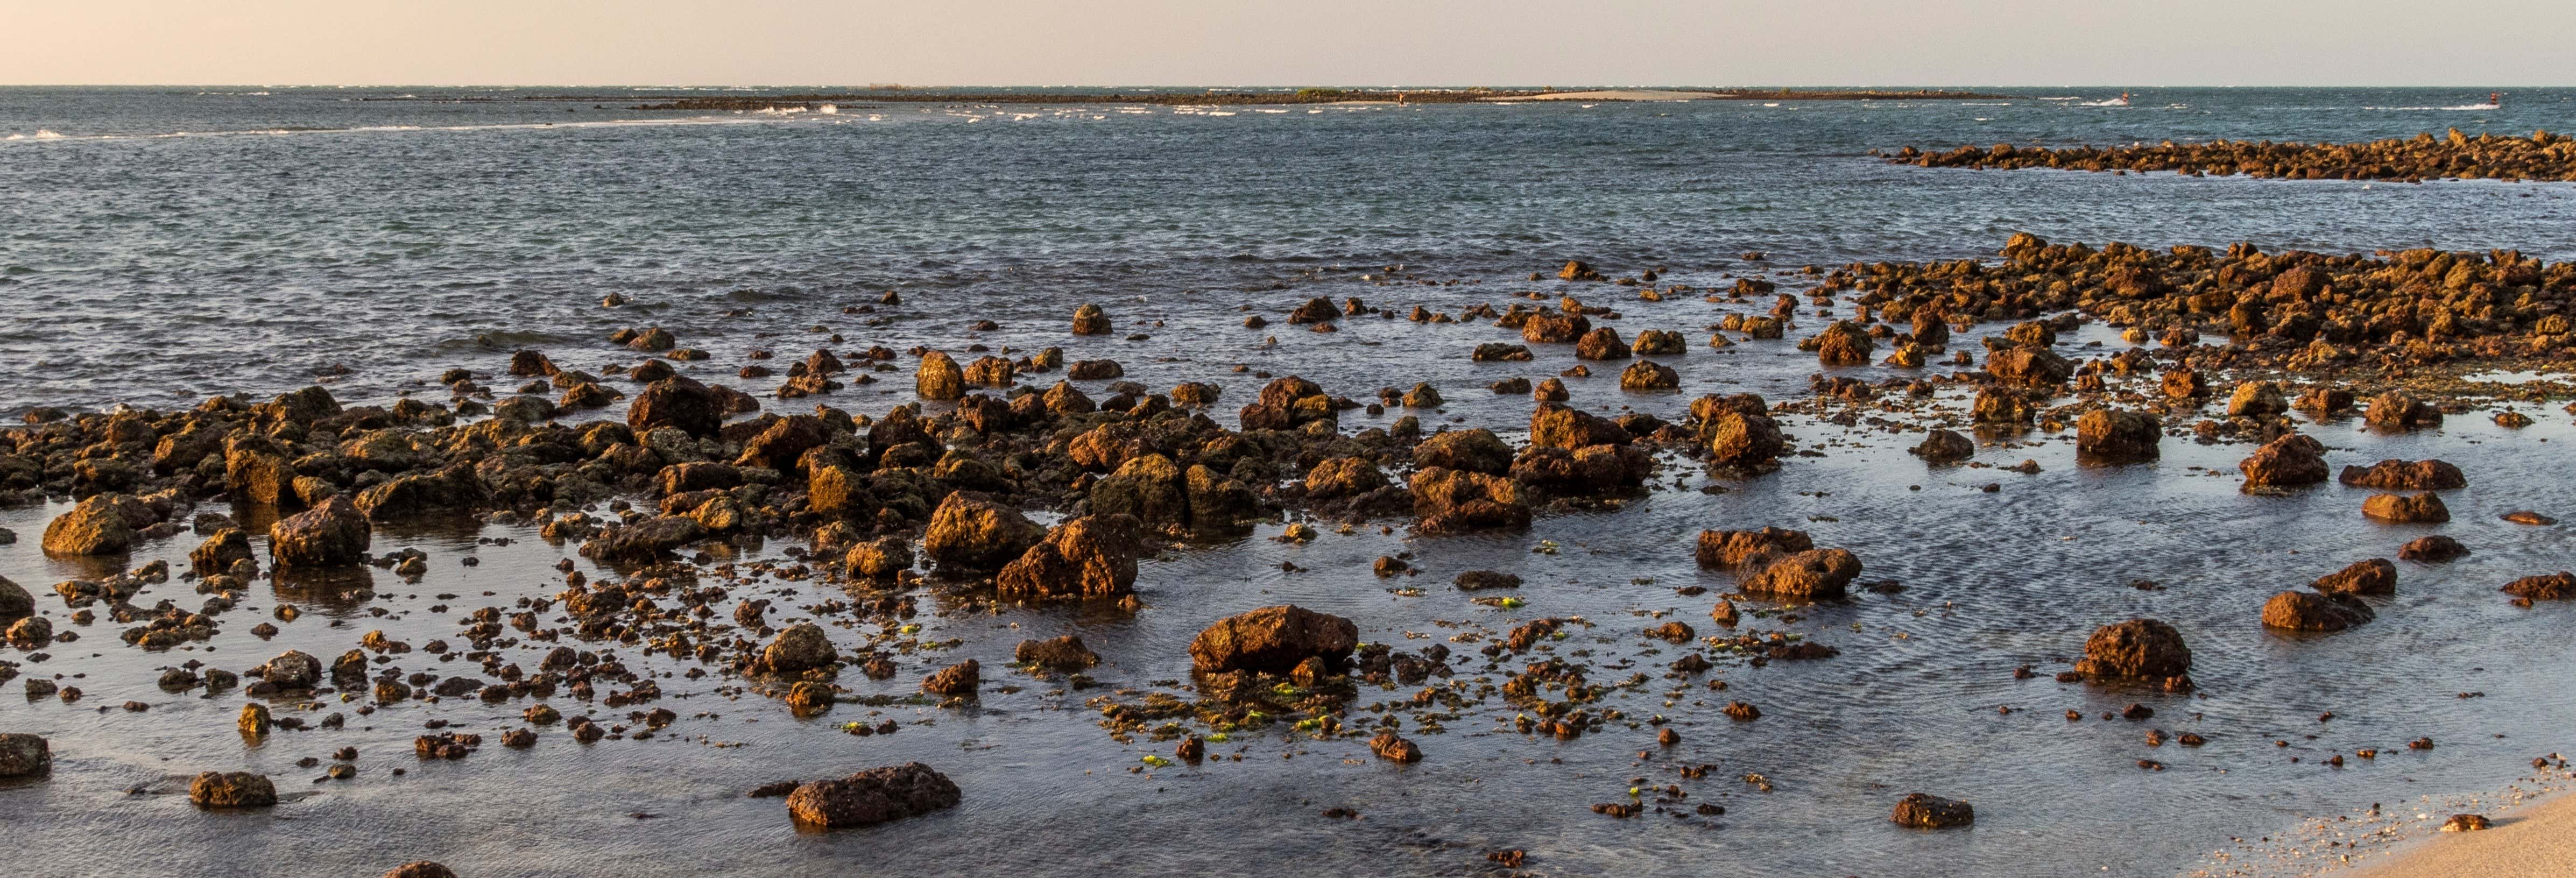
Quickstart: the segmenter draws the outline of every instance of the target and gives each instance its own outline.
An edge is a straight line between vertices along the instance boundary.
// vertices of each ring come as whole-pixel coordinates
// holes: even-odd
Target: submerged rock
[[[1088,648],[1078,635],[1064,635],[1056,638],[1023,640],[1014,650],[1014,661],[1023,664],[1031,664],[1059,671],[1077,671],[1097,665],[1101,658]]]
[[[2446,507],[2438,495],[2428,492],[2414,495],[2378,494],[2367,499],[2361,509],[2367,518],[2390,523],[2441,523],[2451,520]]]

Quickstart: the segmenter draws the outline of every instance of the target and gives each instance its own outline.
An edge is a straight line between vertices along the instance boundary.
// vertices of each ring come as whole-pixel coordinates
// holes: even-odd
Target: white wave
[[[39,129],[34,135],[34,139],[41,140],[45,140],[64,139],[65,136],[57,132],[47,129]]]
[[[2366,106],[2361,109],[2377,111],[2488,111],[2500,109],[2500,105],[2491,103],[2448,106],[2426,106],[2386,107]]]
[[[837,115],[839,111],[837,105],[827,103],[820,106],[817,112],[823,115]]]
[[[2099,101],[2080,101],[2074,104],[2075,106],[2096,107],[2126,107],[2131,105],[2128,101],[2121,99],[2108,99]]]
[[[339,128],[279,128],[198,132],[182,131],[141,134],[67,135],[42,128],[32,136],[11,134],[0,141],[59,141],[70,142],[148,140],[206,137],[343,135],[433,132],[459,132],[713,125],[740,124],[787,124],[788,119],[698,117],[682,119],[649,119],[554,123],[519,123],[441,126],[394,125]]]

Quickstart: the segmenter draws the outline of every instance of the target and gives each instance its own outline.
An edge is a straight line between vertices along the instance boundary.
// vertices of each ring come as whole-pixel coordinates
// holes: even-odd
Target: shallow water
[[[1484,851],[1525,847],[1538,874],[2164,875],[2297,818],[2499,783],[2570,740],[2568,606],[2512,609],[2496,586],[2568,566],[2568,532],[2497,521],[2514,508],[2559,514],[2567,418],[2526,407],[2541,423],[2507,432],[2473,412],[2408,437],[2318,423],[2332,466],[2439,455],[2470,475],[2443,527],[2374,525],[2356,511],[2366,492],[2329,485],[2278,498],[2241,495],[2232,468],[2251,447],[2167,439],[2158,464],[2082,468],[2064,436],[1980,448],[1979,462],[2038,461],[2040,474],[1926,466],[1903,452],[1918,436],[1786,419],[1808,456],[1744,482],[1667,466],[1662,490],[1617,511],[1544,518],[1527,533],[1416,539],[1366,528],[1295,547],[1256,536],[1146,560],[1134,617],[1053,607],[951,612],[925,592],[922,641],[963,640],[955,649],[904,655],[894,680],[840,679],[859,694],[909,694],[924,670],[979,657],[988,683],[976,709],[846,706],[813,721],[713,680],[660,679],[678,738],[576,744],[556,726],[529,752],[496,746],[528,702],[411,704],[248,748],[231,727],[244,697],[161,693],[155,669],[191,658],[242,671],[289,647],[331,658],[374,627],[414,644],[455,633],[466,610],[559,591],[558,549],[521,527],[380,528],[373,550],[426,549],[433,571],[417,585],[372,572],[386,615],[261,583],[208,645],[152,655],[117,644],[114,624],[73,627],[46,585],[93,571],[41,555],[36,537],[60,505],[0,510],[0,569],[80,639],[23,668],[87,690],[77,705],[0,696],[0,729],[51,736],[57,765],[49,781],[0,788],[9,860],[40,875],[374,873],[411,858],[438,859],[466,875],[947,874],[1000,869],[1041,874],[1487,874]],[[598,338],[616,326],[660,323],[716,357],[682,371],[727,376],[749,348],[861,347],[1064,346],[1069,359],[1114,357],[1148,387],[1213,380],[1229,413],[1261,384],[1230,366],[1305,375],[1346,396],[1428,380],[1452,400],[1436,418],[1511,431],[1532,403],[1481,389],[1506,376],[1546,377],[1575,363],[1561,345],[1529,363],[1471,364],[1466,351],[1506,331],[1355,318],[1331,335],[1286,326],[1280,312],[1311,294],[1446,310],[1561,285],[1517,280],[1572,255],[1706,285],[1776,264],[1988,254],[2014,229],[2061,239],[2315,247],[2510,246],[2563,259],[2571,186],[2475,183],[2404,186],[1890,168],[1859,154],[1869,146],[2172,136],[2388,137],[2480,116],[2357,110],[2428,95],[2248,90],[2176,93],[2184,109],[1709,104],[1396,108],[1226,117],[1050,111],[1019,121],[901,105],[815,121],[81,140],[78,136],[306,124],[525,124],[561,106],[368,104],[281,90],[245,108],[190,94],[0,90],[0,132],[56,130],[63,140],[0,142],[0,298],[49,319],[0,328],[7,406],[187,403],[214,391],[287,389],[337,361],[343,400],[379,400],[452,364],[496,374],[513,347],[541,346],[571,368],[634,360]],[[1667,752],[1620,723],[1569,743],[1518,734],[1498,701],[1415,737],[1428,758],[1406,767],[1372,759],[1362,741],[1241,733],[1203,766],[1128,771],[1170,743],[1111,741],[1085,697],[1006,668],[1017,640],[1077,631],[1107,662],[1093,674],[1114,689],[1187,676],[1187,639],[1217,617],[1283,601],[1344,615],[1399,649],[1549,615],[1593,620],[1554,649],[1592,651],[1593,681],[1653,677],[1612,705],[1673,718],[1684,742]],[[1798,526],[1907,588],[1749,623],[1841,647],[1840,658],[1713,670],[1728,692],[1659,678],[1679,649],[1639,637],[1659,610],[1704,629],[1709,601],[1671,588],[1731,585],[1690,560],[1698,529]],[[915,759],[937,766],[966,791],[958,810],[869,830],[803,833],[750,787]],[[2430,531],[2455,535],[2477,553],[2447,566],[2404,563],[2374,623],[2328,637],[2284,638],[2254,624],[2265,598]],[[1815,361],[1780,341],[1658,359],[1682,371],[1679,393],[1620,394],[1611,373],[1569,381],[1579,405],[1677,416],[1701,392],[1802,396]],[[2170,620],[2191,641],[2195,697],[2053,683],[2094,626],[2140,614]],[[290,802],[261,814],[202,814],[185,802],[186,775],[238,768],[273,773]],[[1640,776],[1728,808],[1721,818],[1595,815]],[[1703,327],[1728,309],[1696,300],[1620,301],[1625,288],[1574,288],[1624,311],[1620,329]],[[1917,789],[1976,803],[1974,829],[1926,834],[1887,823],[1894,800]],[[407,745],[433,717],[488,736],[471,759],[423,763]],[[1521,609],[1472,606],[1446,580],[1475,567],[1523,575]],[[1065,315],[1092,300],[1151,339],[1069,338]],[[294,759],[358,747],[358,780],[308,785]],[[1422,597],[1394,596],[1366,562],[1413,550]],[[2569,105],[2532,98],[2480,125],[2559,128]],[[911,397],[876,384],[826,399],[874,415]],[[840,310],[891,287],[907,299],[873,327]],[[306,612],[265,644],[247,632],[283,602]],[[796,620],[817,587],[787,582],[772,619]],[[2206,747],[2145,746],[2148,727],[2207,735]],[[185,561],[186,534],[120,562]],[[896,718],[898,734],[855,738],[839,722]],[[676,674],[691,666],[618,648],[626,664]],[[2136,701],[2158,711],[2145,723],[2099,718]],[[1751,724],[1716,714],[1732,698],[1762,707]],[[2316,762],[2366,746],[2382,753],[2336,770]],[[177,581],[135,598],[196,603]],[[1482,675],[1471,644],[1453,644],[1461,676]],[[1271,316],[1271,330],[1240,329],[1238,304]],[[526,666],[551,643],[504,650]],[[1347,430],[1393,420],[1348,412]],[[612,289],[640,304],[599,309]]]

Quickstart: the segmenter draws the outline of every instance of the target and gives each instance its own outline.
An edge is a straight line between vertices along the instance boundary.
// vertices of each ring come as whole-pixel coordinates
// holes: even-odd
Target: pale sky
[[[1291,3],[1214,0],[731,0],[0,0],[0,84],[785,85],[1228,85],[2425,85],[2496,87],[2568,84],[2576,50],[2576,2],[2565,0],[1816,0],[1764,2],[1737,0],[1305,0]]]

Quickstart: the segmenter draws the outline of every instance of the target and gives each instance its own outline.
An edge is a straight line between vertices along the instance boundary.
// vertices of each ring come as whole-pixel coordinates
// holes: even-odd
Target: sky
[[[2494,87],[2570,84],[2576,2],[2562,0],[2164,0],[1574,0],[1307,0],[1293,3],[1216,0],[729,0],[0,0],[0,84],[491,85],[1365,85],[1544,86],[2403,85]]]

